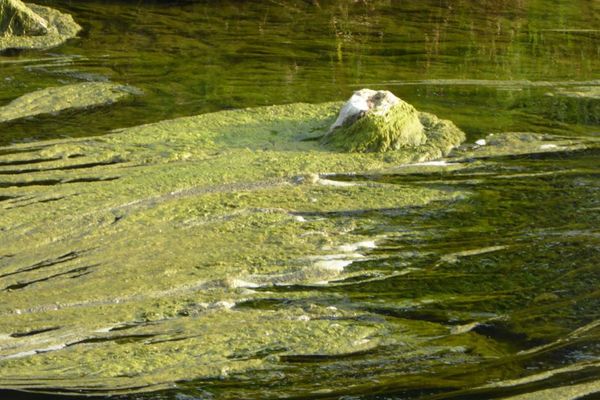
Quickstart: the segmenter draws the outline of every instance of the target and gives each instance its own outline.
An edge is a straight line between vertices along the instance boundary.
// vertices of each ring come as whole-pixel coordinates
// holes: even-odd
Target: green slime
[[[432,167],[418,163],[443,156],[464,138],[459,130],[431,133],[423,146],[391,152],[350,154],[330,151],[316,141],[333,122],[340,103],[318,105],[298,104],[206,114],[131,128],[93,139],[70,139],[16,145],[0,149],[2,153],[0,284],[0,387],[17,389],[112,394],[164,389],[191,379],[215,380],[242,379],[250,375],[272,380],[276,373],[303,374],[293,362],[325,358],[334,361],[369,352],[382,352],[391,358],[396,370],[378,372],[382,379],[397,376],[399,364],[409,371],[442,371],[449,365],[473,366],[511,354],[511,347],[471,331],[477,324],[456,327],[440,322],[384,317],[345,303],[343,292],[331,292],[327,302],[314,300],[318,289],[411,276],[412,269],[391,269],[384,263],[368,268],[360,267],[381,239],[368,234],[380,210],[409,210],[464,201],[470,192],[449,185],[429,186],[368,181],[356,182],[331,179],[331,174],[384,174],[403,169],[426,174]],[[502,134],[494,147],[463,146],[455,158],[485,157],[492,152],[512,154],[588,148],[578,139],[555,139],[532,134]],[[415,296],[404,300],[403,307],[467,300],[450,294],[436,298]],[[500,250],[496,247],[454,254],[452,260]],[[351,389],[365,383],[349,376],[337,381]],[[428,381],[428,387],[447,387],[451,379],[442,377]],[[281,299],[277,288],[300,286],[306,290],[289,292]],[[290,306],[253,307],[249,304],[292,302]],[[315,386],[296,386],[298,394],[314,393]],[[424,383],[408,376],[406,384],[418,387]],[[461,162],[450,168],[465,168]]]
[[[365,241],[365,236],[353,232],[357,224],[350,216],[336,219],[300,217],[304,214],[421,206],[433,201],[446,201],[462,196],[460,192],[379,184],[335,185],[317,173],[379,170],[403,163],[437,158],[464,139],[461,131],[432,135],[426,146],[408,151],[354,155],[332,152],[321,147],[312,137],[330,125],[340,104],[319,105],[302,104],[208,114],[123,130],[98,139],[53,141],[38,145],[19,145],[9,148],[20,152],[4,157],[7,164],[20,164],[20,173],[5,176],[3,195],[14,197],[0,217],[3,233],[2,254],[12,255],[0,260],[4,266],[0,326],[11,329],[3,337],[0,367],[3,387],[43,388],[47,378],[67,390],[101,386],[107,392],[169,384],[183,379],[226,376],[229,372],[273,367],[281,355],[330,355],[347,354],[371,349],[401,333],[384,324],[356,323],[354,311],[315,306],[274,312],[242,311],[231,307],[241,302],[272,295],[253,289],[275,285],[320,284],[357,274],[344,271],[343,266],[365,256],[339,246]],[[402,335],[402,343],[425,341],[433,332],[447,332],[447,328],[409,322],[416,326],[414,332]],[[109,329],[132,325],[127,335],[154,337],[150,340],[120,340],[123,331]],[[10,337],[16,333],[43,330],[51,326],[61,328],[40,334]],[[326,319],[336,314],[340,321]],[[24,157],[33,161],[22,166]],[[44,182],[58,182],[46,187]]]

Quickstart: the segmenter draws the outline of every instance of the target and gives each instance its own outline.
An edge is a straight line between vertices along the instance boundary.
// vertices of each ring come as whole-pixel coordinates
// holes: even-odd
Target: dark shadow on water
[[[36,393],[19,391],[13,390],[0,390],[0,398],[8,400],[102,400],[115,399],[115,397],[103,396],[86,396],[78,394],[68,395],[59,394],[41,393]]]

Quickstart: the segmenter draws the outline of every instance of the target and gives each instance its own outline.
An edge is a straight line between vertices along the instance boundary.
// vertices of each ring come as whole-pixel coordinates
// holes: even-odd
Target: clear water
[[[600,132],[600,111],[597,99],[559,96],[563,90],[579,91],[600,87],[600,4],[595,0],[411,1],[272,1],[119,2],[87,1],[44,1],[71,14],[85,28],[79,38],[49,52],[24,52],[0,56],[0,104],[38,88],[88,80],[108,80],[139,87],[144,93],[125,103],[99,108],[30,118],[0,125],[0,144],[55,138],[102,135],[118,128],[225,109],[298,102],[320,102],[344,99],[361,87],[388,89],[420,109],[452,120],[467,133],[470,142],[492,132],[523,131],[596,138]],[[472,193],[468,200],[403,210],[368,210],[354,215],[367,235],[388,237],[366,260],[352,263],[350,270],[414,268],[418,272],[382,280],[321,287],[281,286],[271,301],[251,303],[239,307],[275,309],[310,304],[339,305],[398,321],[432,322],[457,327],[484,320],[472,332],[492,342],[498,355],[474,364],[456,362],[444,365],[414,355],[404,359],[395,347],[338,358],[289,358],[284,373],[271,371],[221,380],[198,379],[180,383],[178,390],[122,397],[128,399],[254,398],[435,399],[499,398],[554,387],[594,381],[600,374],[600,291],[600,155],[597,149],[541,155],[496,157],[459,171],[377,176],[336,176],[338,180],[375,180],[394,184],[459,189]],[[587,368],[559,373],[550,378],[502,388],[480,388],[491,382],[519,378],[588,361]],[[444,299],[407,307],[405,299]],[[347,218],[342,211],[320,215],[325,218]],[[446,257],[475,250],[474,254],[454,260]],[[291,300],[298,291],[307,293],[302,300]],[[528,354],[535,346],[548,346]]]

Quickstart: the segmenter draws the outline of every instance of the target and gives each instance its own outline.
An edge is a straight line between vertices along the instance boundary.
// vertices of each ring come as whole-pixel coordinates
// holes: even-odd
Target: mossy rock
[[[453,124],[449,121],[441,121],[434,116],[417,111],[413,106],[403,101],[387,91],[374,91],[367,88],[354,93],[352,97],[343,107],[337,120],[332,126],[328,134],[323,137],[322,143],[337,150],[349,152],[382,152],[402,150],[407,151],[414,151],[427,143],[430,137],[446,137],[444,148],[438,156],[444,156],[452,147],[461,143],[464,139],[464,134]]]
[[[0,0],[0,33],[4,36],[33,36],[44,35],[48,32],[47,28],[48,22],[39,15],[34,12],[19,0]]]
[[[0,51],[11,49],[46,49],[60,45],[69,39],[75,37],[81,28],[70,15],[62,13],[54,9],[40,5],[24,3],[19,0],[0,0]]]

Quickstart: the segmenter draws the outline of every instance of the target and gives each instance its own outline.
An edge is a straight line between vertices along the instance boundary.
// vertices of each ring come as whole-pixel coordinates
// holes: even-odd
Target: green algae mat
[[[565,235],[547,223],[529,243],[517,233],[528,228],[519,215],[547,214],[558,196],[577,195],[578,210],[598,209],[592,193],[599,171],[588,161],[599,154],[597,140],[524,133],[490,134],[483,145],[462,145],[445,161],[436,161],[465,138],[458,129],[430,135],[422,147],[379,153],[341,153],[325,147],[319,140],[335,119],[341,103],[299,104],[205,114],[120,130],[104,137],[36,142],[0,148],[0,388],[71,394],[109,395],[160,391],[181,398],[338,397],[348,393],[383,391],[428,390],[432,393],[519,393],[540,391],[556,380],[557,392],[597,393],[598,382],[583,379],[576,385],[562,385],[561,376],[591,376],[600,366],[588,348],[598,340],[596,270],[598,233],[595,219],[575,213]],[[519,197],[507,197],[506,188],[544,186],[549,197],[535,200],[541,211]],[[552,270],[553,260],[578,254],[571,270]],[[536,246],[554,246],[561,241],[560,252],[537,257]],[[555,354],[574,351],[567,364],[552,361]],[[572,165],[552,166],[555,157],[572,159]],[[573,184],[577,189],[569,195],[560,187]],[[556,218],[564,218],[564,211],[552,210]],[[544,362],[543,372],[530,368]],[[438,120],[425,113],[425,123]],[[574,274],[582,280],[564,279]]]
[[[419,152],[361,155],[335,153],[322,148],[313,137],[329,125],[339,106],[330,104],[322,106],[297,105],[205,115],[134,128],[95,140],[75,140],[11,147],[15,154],[3,157],[2,183],[5,208],[2,217],[3,310],[12,331],[3,336],[2,359],[6,386],[21,386],[10,378],[26,379],[28,388],[43,387],[48,376],[42,371],[52,364],[54,385],[57,370],[65,390],[96,387],[100,380],[106,392],[151,387],[197,377],[215,377],[276,365],[279,357],[346,355],[371,349],[391,339],[384,325],[354,323],[355,311],[318,306],[266,312],[236,310],[236,304],[271,297],[254,289],[293,284],[325,285],[330,281],[355,276],[369,279],[382,277],[375,270],[367,274],[344,272],[344,266],[366,257],[359,251],[376,245],[366,236],[356,233],[352,217],[335,220],[301,216],[308,213],[416,206],[460,196],[452,191],[404,188],[382,184],[343,184],[318,177],[322,171],[350,172],[380,169],[404,162],[438,157],[463,139],[458,129],[453,136],[434,137]],[[336,315],[344,319],[332,324],[327,318]]]

